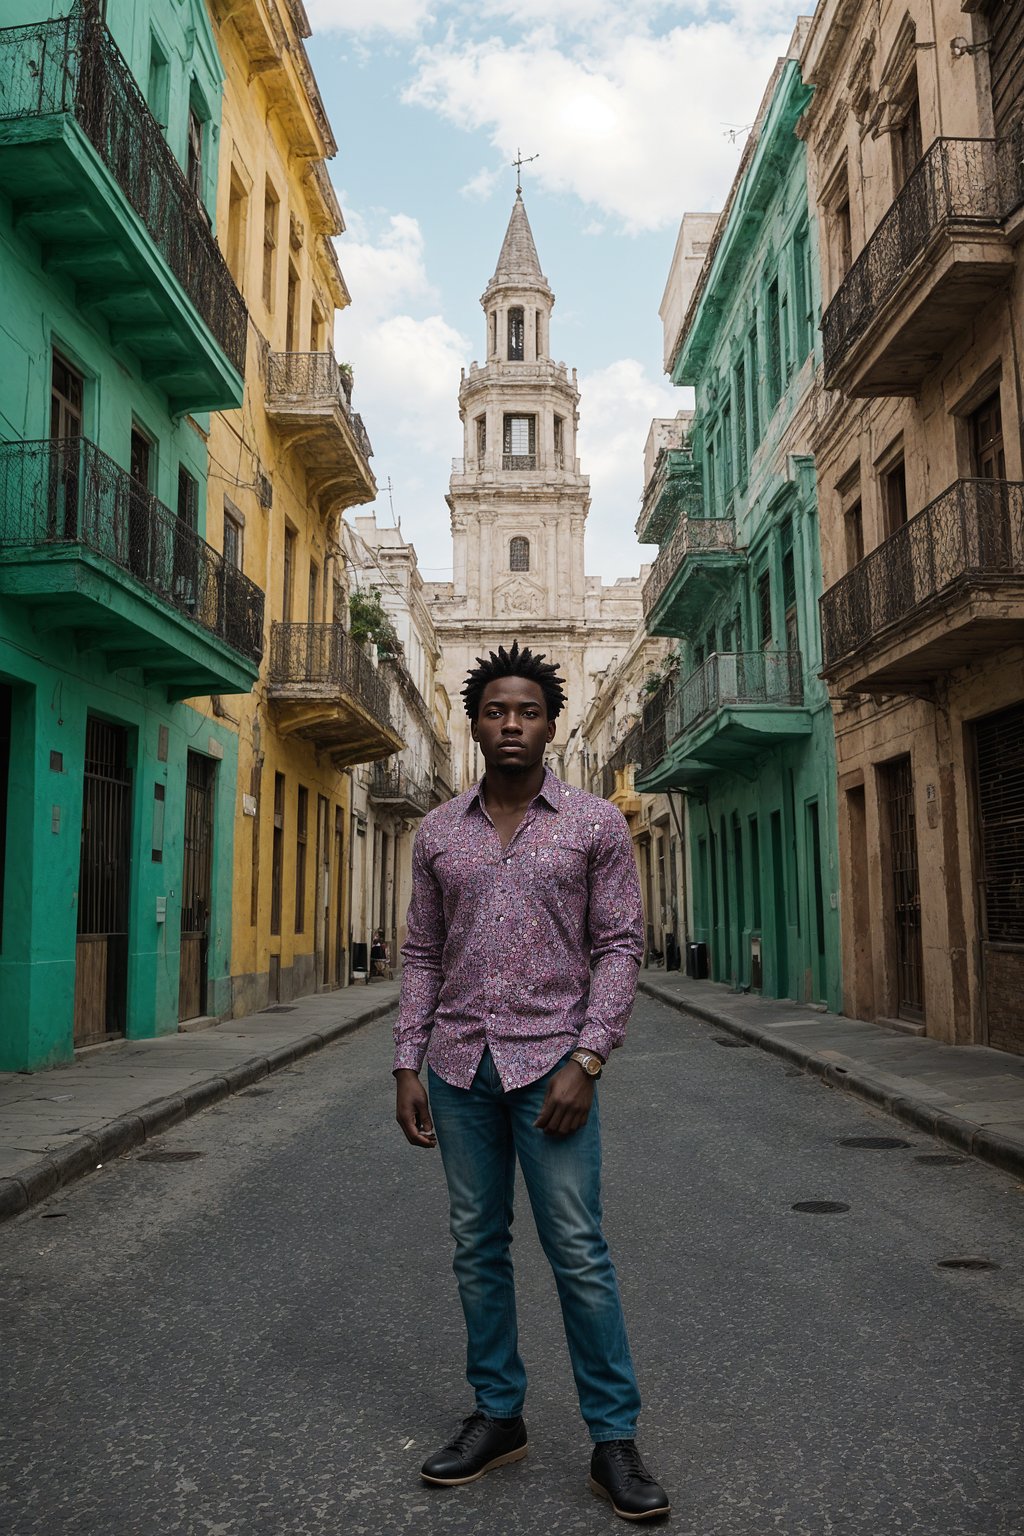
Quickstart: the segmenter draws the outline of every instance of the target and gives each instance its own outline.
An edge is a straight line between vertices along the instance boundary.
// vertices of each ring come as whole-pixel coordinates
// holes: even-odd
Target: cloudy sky
[[[391,518],[386,486],[427,579],[447,579],[451,557],[446,493],[451,457],[463,452],[457,401],[460,368],[486,352],[480,296],[495,264],[515,193],[515,150],[540,157],[524,170],[524,193],[543,269],[556,292],[551,344],[554,357],[578,368],[582,395],[580,453],[593,493],[587,536],[587,571],[608,580],[635,572],[654,552],[637,545],[632,531],[642,487],[642,448],[650,420],[688,403],[664,378],[658,310],[681,214],[721,206],[774,61],[784,51],[797,15],[814,7],[772,0],[474,0],[305,0],[314,32],[309,49],[340,149],[330,168],[348,223],[338,251],[354,301],[338,323],[337,352],[355,368],[356,397],[374,445],[379,519]]]

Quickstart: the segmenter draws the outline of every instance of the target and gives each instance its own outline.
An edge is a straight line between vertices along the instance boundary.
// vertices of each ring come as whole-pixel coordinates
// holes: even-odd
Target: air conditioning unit
[[[761,990],[763,985],[762,954],[762,942],[760,936],[752,936],[750,940],[750,986],[752,990]]]

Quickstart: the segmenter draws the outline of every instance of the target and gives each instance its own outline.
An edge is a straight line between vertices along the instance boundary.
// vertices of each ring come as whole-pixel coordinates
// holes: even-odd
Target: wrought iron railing
[[[538,458],[536,454],[506,454],[502,454],[502,469],[506,471],[517,471],[534,470],[538,468]]]
[[[649,773],[663,760],[670,745],[688,730],[722,708],[740,706],[798,707],[803,704],[803,660],[801,652],[768,650],[736,653],[713,653],[681,683],[674,676],[666,679],[644,710],[640,755],[640,773]]]
[[[660,542],[679,516],[700,518],[704,515],[702,467],[695,462],[688,448],[659,450],[653,473],[645,489],[635,531],[641,542]]]
[[[826,669],[933,600],[950,593],[962,582],[1024,576],[1024,483],[982,479],[962,479],[952,485],[872,551],[820,598],[823,662]]]
[[[851,267],[826,310],[821,323],[826,384],[850,348],[867,331],[881,305],[897,290],[907,271],[940,228],[952,224],[970,226],[998,224],[1024,202],[1024,124],[1011,137],[1002,140],[936,139],[924,154]]]
[[[0,121],[72,114],[119,186],[198,312],[235,368],[244,373],[247,323],[247,310],[211,231],[206,211],[197,199],[106,25],[87,9],[77,9],[62,19],[0,30]]]
[[[273,688],[302,688],[308,685],[326,686],[351,695],[381,724],[394,731],[387,684],[361,648],[353,642],[340,624],[313,624],[276,621],[272,624],[268,680]]]
[[[269,406],[307,402],[338,407],[349,422],[362,455],[368,459],[373,456],[373,450],[360,415],[352,411],[350,400],[351,388],[332,351],[306,353],[288,352],[273,352],[268,356],[267,401]]]
[[[165,604],[186,616],[251,660],[258,661],[263,651],[264,593],[112,459],[85,438],[0,443],[0,560],[4,549],[58,550],[63,546],[78,546],[91,550],[121,568]]]
[[[372,797],[381,801],[401,801],[417,807],[425,814],[430,807],[431,791],[429,784],[411,775],[403,766],[388,767],[378,764],[373,769],[370,791]]]
[[[696,553],[736,553],[736,526],[733,518],[705,518],[685,517],[680,520],[669,542],[660,550],[642,590],[642,599],[645,618],[649,617],[660,597],[677,572],[684,559]]]

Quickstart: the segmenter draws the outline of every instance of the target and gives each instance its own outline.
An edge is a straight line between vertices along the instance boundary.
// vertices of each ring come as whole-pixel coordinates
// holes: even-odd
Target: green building
[[[835,756],[832,715],[823,683],[817,605],[821,582],[814,467],[809,448],[817,404],[818,296],[815,227],[808,214],[804,146],[793,130],[811,94],[802,82],[794,48],[773,76],[723,213],[711,227],[707,214],[685,218],[662,311],[673,382],[695,388],[695,416],[688,443],[661,453],[645,496],[640,537],[661,547],[644,590],[645,623],[650,633],[678,637],[675,664],[644,710],[637,788],[648,791],[681,789],[686,796],[691,940],[706,945],[711,978],[771,995],[840,1006]]]
[[[0,33],[0,260],[4,292],[0,361],[0,1069],[33,1069],[69,1060],[76,1045],[174,1031],[181,1017],[224,1012],[229,1003],[230,901],[238,736],[219,722],[229,711],[214,697],[250,691],[263,647],[263,593],[205,540],[206,412],[241,405],[248,317],[212,234],[222,70],[202,0],[107,0],[106,7],[8,0]]]

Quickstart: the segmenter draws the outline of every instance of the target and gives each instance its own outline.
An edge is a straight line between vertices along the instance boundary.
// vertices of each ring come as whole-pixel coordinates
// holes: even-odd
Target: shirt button
[[[510,864],[511,862],[511,858],[506,858],[505,861],[506,865]]]

